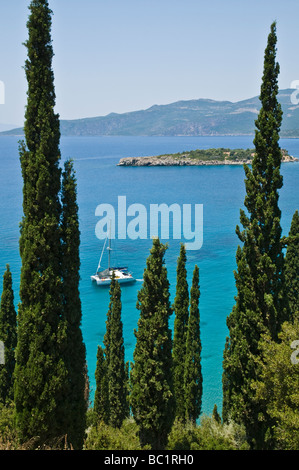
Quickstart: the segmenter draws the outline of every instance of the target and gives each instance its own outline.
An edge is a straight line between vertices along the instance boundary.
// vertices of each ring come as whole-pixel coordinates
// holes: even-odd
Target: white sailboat
[[[111,241],[110,230],[109,233],[109,237],[106,238],[96,272],[95,274],[91,276],[91,280],[96,282],[100,286],[110,285],[113,272],[116,280],[121,284],[128,283],[132,283],[136,281],[136,280],[128,270],[128,268],[123,266],[111,267]],[[102,259],[107,241],[108,238],[109,242],[107,249],[108,251],[108,267],[101,271],[101,265]]]

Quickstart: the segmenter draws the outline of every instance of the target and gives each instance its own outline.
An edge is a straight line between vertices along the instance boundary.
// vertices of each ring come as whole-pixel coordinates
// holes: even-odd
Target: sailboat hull
[[[111,267],[110,261],[111,249],[111,223],[110,221],[109,241],[109,245],[107,249],[108,251],[108,268],[100,272],[99,270],[107,239],[107,237],[105,241],[100,260],[98,266],[96,274],[91,276],[91,280],[96,282],[98,286],[103,286],[110,285],[111,283],[112,274],[114,273],[115,279],[121,284],[125,284],[132,283],[136,281],[126,267]]]
[[[119,270],[115,269],[117,270],[113,270],[114,272],[116,282],[117,281],[121,284],[126,284],[135,282],[136,280],[131,274],[123,269]],[[111,281],[112,273],[112,271],[106,273],[106,271],[105,270],[105,275],[98,273],[94,275],[91,276],[91,280],[94,281],[100,286],[110,285]]]
[[[91,276],[91,280],[96,282],[98,284],[96,285],[103,286],[110,285],[111,283],[111,279],[99,278],[99,277],[95,275],[96,276]],[[126,284],[133,283],[137,280],[135,278],[131,277],[129,278],[116,278],[116,281],[120,282],[118,283],[121,284]]]

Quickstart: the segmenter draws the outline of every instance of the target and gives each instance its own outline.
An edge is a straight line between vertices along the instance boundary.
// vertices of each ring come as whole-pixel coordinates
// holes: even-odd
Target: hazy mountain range
[[[5,132],[16,128],[18,126],[11,124],[4,124],[0,123],[0,132],[4,132],[5,130]]]
[[[166,105],[155,105],[145,110],[131,112],[120,114],[113,113],[103,116],[72,120],[61,120],[61,134],[67,136],[85,136],[108,135],[139,136],[143,135],[150,136],[172,136],[249,135],[254,133],[256,119],[261,105],[258,96],[237,102],[223,101],[217,101],[210,99],[197,99],[185,101],[180,101]],[[279,92],[278,98],[283,110],[283,122],[280,137],[299,137],[299,104],[293,104],[297,97],[295,89],[286,89]],[[23,135],[23,129],[19,128],[0,133],[0,135]]]

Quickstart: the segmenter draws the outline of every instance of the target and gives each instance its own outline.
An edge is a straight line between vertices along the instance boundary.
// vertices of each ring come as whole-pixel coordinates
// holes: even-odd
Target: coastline
[[[192,158],[185,154],[179,157],[175,157],[172,155],[155,156],[139,157],[127,157],[121,158],[117,166],[134,166],[132,167],[148,166],[146,167],[153,166],[205,166],[228,165],[248,165],[252,164],[252,159],[244,159],[232,160],[228,158],[220,159],[203,160],[196,158]],[[299,160],[292,156],[283,154],[282,159],[282,163],[293,162],[298,162]]]

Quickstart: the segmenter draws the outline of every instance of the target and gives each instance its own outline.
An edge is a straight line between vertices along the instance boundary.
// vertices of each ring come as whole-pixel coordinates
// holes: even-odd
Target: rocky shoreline
[[[194,158],[188,157],[188,155],[183,155],[178,158],[171,155],[164,155],[162,156],[134,157],[129,157],[121,158],[117,166],[132,166],[136,167],[145,166],[200,166],[223,165],[236,165],[251,164],[252,160],[248,159],[244,159],[232,160],[228,159],[220,160],[215,159],[207,160],[202,160]],[[282,155],[282,162],[295,162],[299,160],[289,155]]]

